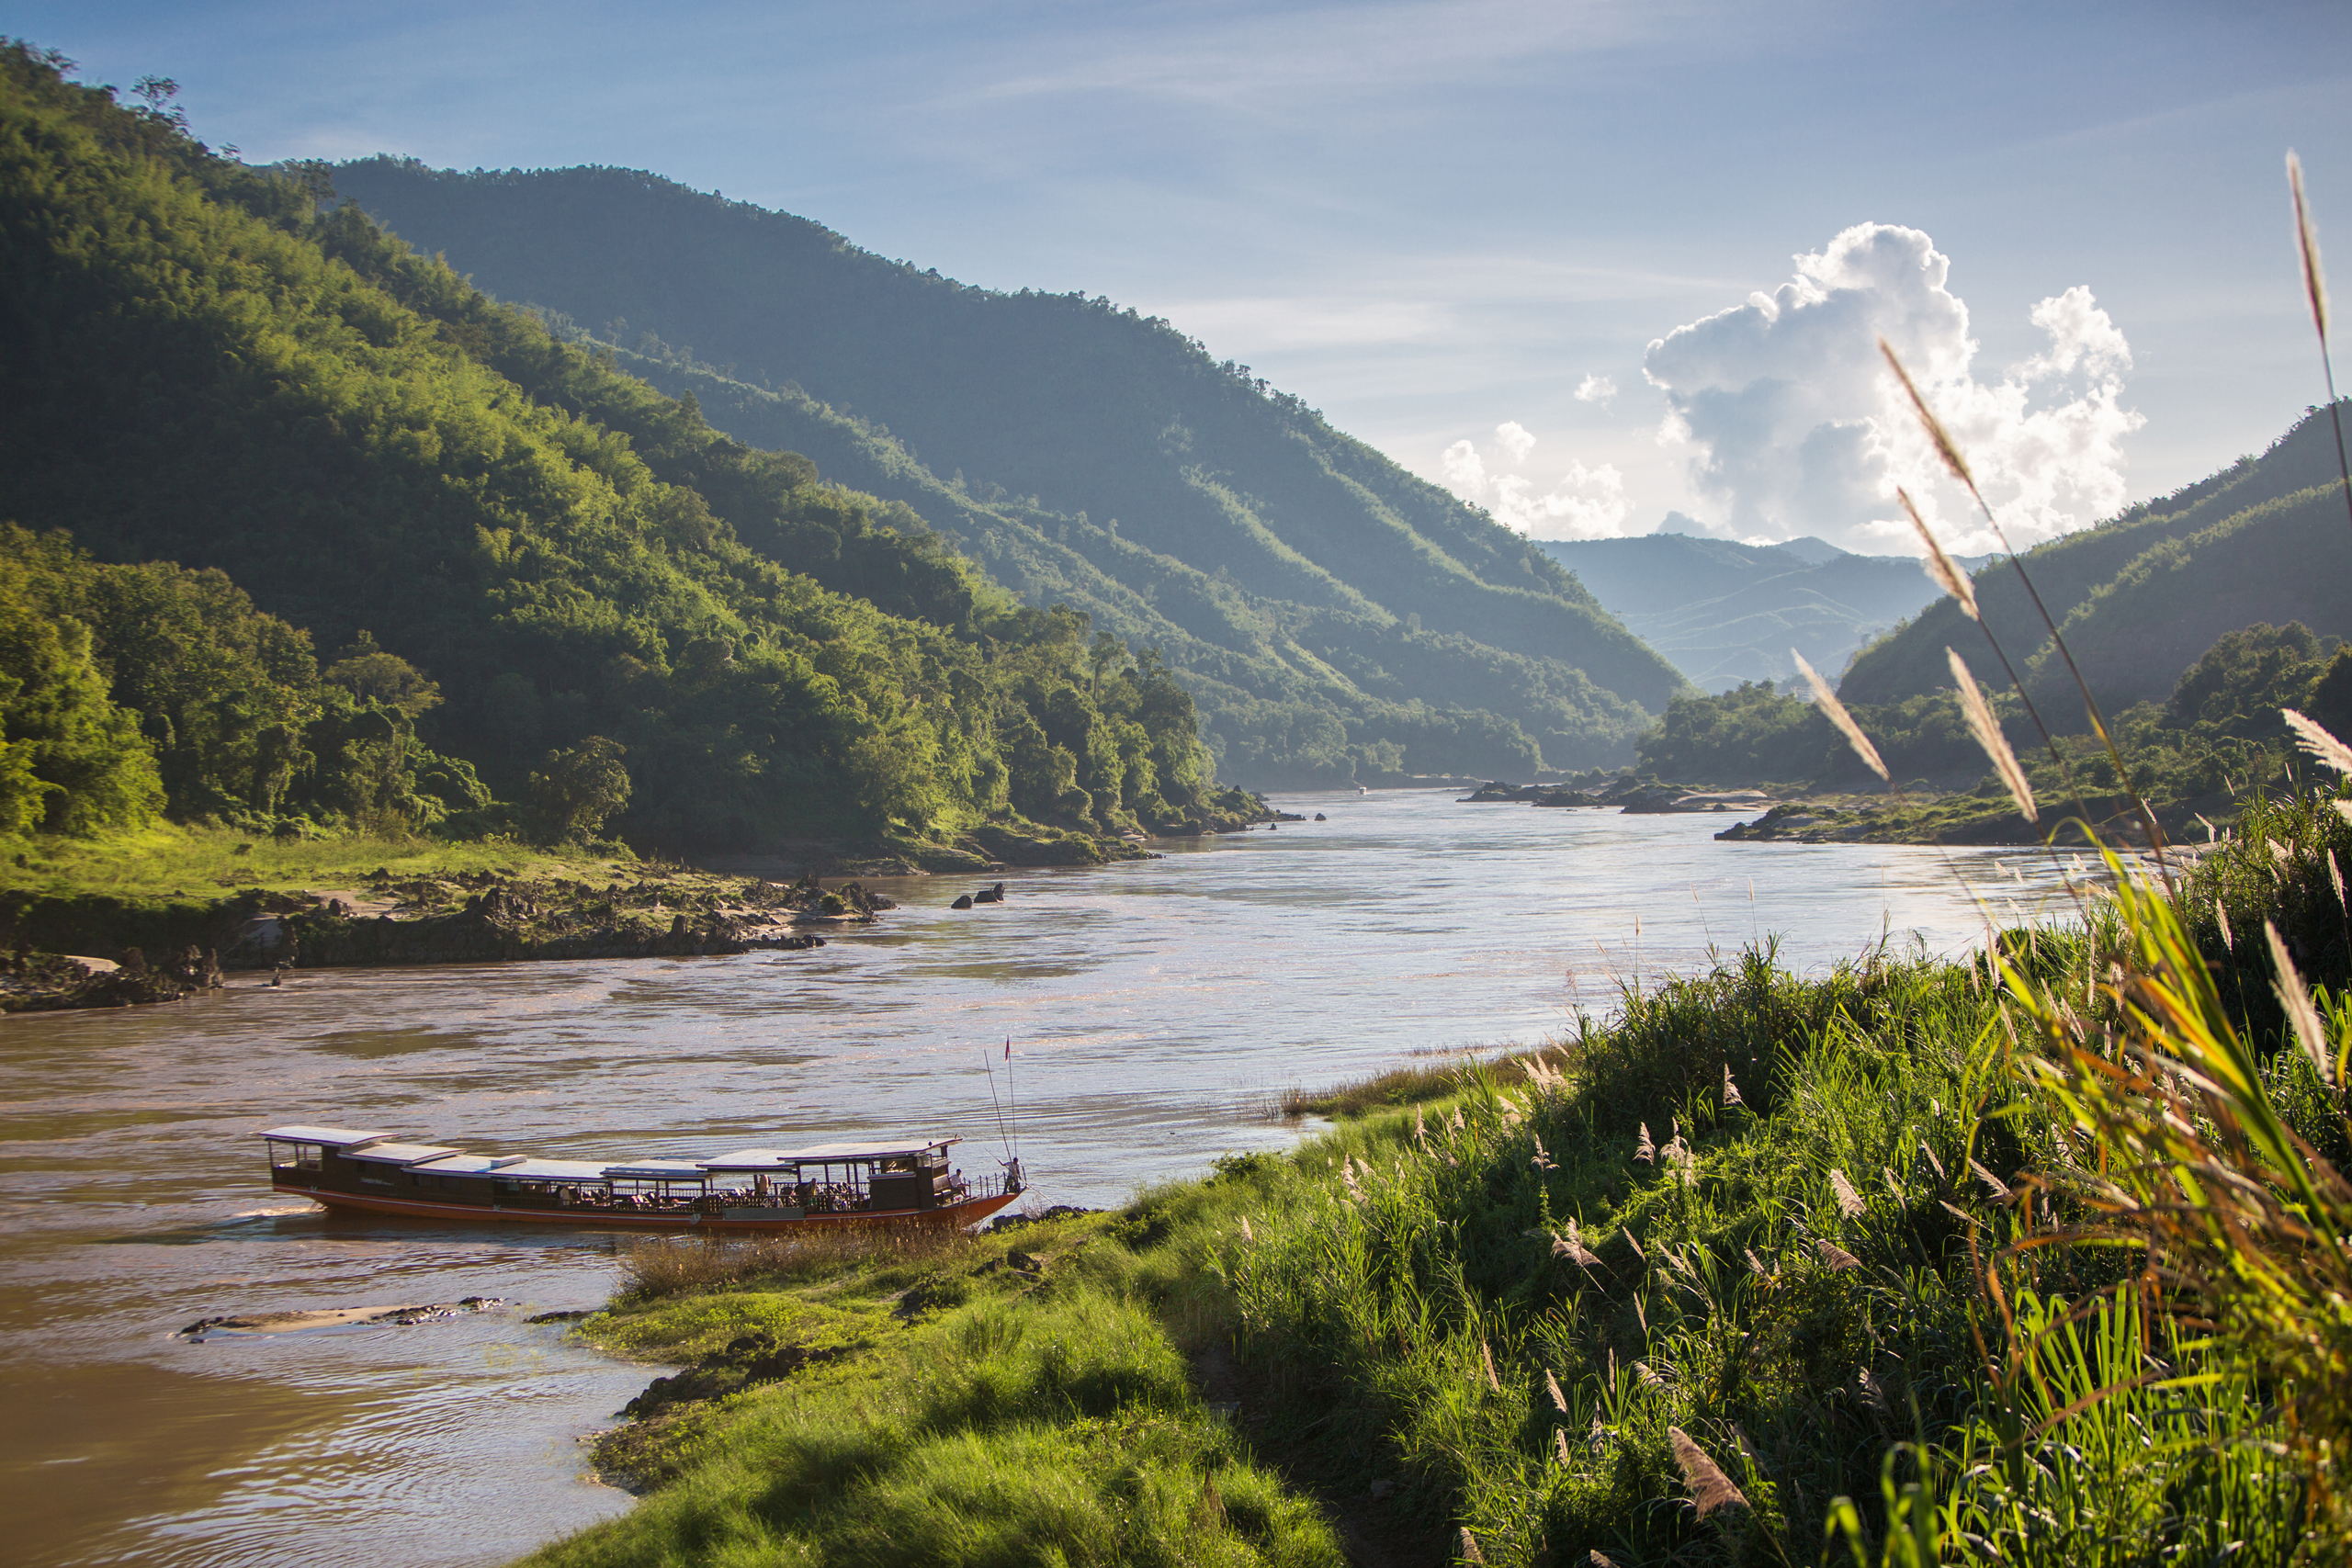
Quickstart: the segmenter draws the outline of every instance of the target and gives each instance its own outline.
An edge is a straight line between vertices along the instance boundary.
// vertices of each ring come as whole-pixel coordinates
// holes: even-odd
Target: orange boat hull
[[[447,1203],[356,1193],[274,1181],[273,1190],[280,1194],[308,1199],[337,1210],[443,1221],[566,1224],[594,1229],[685,1230],[720,1234],[762,1234],[842,1226],[958,1228],[978,1224],[1012,1203],[1019,1194],[1004,1193],[970,1199],[934,1209],[810,1214],[773,1219],[688,1212],[644,1213],[583,1208],[554,1208]]]

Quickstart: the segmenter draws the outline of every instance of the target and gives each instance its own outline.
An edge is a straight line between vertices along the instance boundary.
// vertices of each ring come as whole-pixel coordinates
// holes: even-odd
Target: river
[[[1358,1077],[1406,1055],[1536,1042],[1584,1010],[1605,1014],[1623,984],[1694,969],[1765,934],[1802,970],[1891,941],[1953,953],[1981,937],[1980,893],[1996,916],[2061,908],[2049,862],[2028,852],[1714,843],[1724,819],[1460,804],[1450,791],[1281,796],[1278,806],[1329,818],[1174,847],[1159,861],[1011,875],[1006,904],[952,912],[959,878],[884,883],[902,908],[819,951],[720,958],[301,973],[277,990],[240,975],[228,991],[168,1006],[0,1020],[1,1352],[0,1497],[19,1563],[447,1568],[501,1562],[630,1503],[582,1473],[579,1444],[651,1375],[581,1350],[529,1314],[596,1305],[612,1287],[624,1238],[343,1219],[268,1192],[255,1130],[288,1121],[360,1126],[503,1152],[694,1156],[747,1145],[937,1129],[965,1135],[958,1162],[986,1171],[1001,1155],[984,1060],[1017,1103],[1020,1147],[1041,1201],[1107,1205],[1227,1150],[1287,1145],[1302,1133],[1266,1115],[1280,1089]],[[499,1296],[499,1310],[411,1325],[186,1340],[174,1330],[218,1313],[455,1301]]]

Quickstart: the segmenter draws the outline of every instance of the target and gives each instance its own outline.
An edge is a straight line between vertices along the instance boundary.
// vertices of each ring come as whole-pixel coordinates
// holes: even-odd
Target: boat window
[[[358,1178],[361,1184],[386,1187],[394,1186],[394,1178],[390,1170],[376,1163],[371,1162],[360,1164]]]
[[[315,1144],[301,1144],[271,1142],[269,1145],[271,1163],[275,1168],[317,1171],[321,1166],[322,1145]]]

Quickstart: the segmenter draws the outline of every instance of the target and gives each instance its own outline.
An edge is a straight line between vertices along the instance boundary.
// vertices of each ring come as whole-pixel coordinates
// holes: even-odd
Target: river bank
[[[1400,1059],[1437,1066],[1556,1033],[1577,1008],[1607,1016],[1627,985],[1706,969],[1711,948],[1782,931],[1781,962],[1804,975],[1881,942],[1955,953],[1994,918],[2072,908],[2043,854],[1768,845],[1726,856],[1703,818],[1460,807],[1445,790],[1278,796],[1281,829],[1158,841],[1162,857],[1105,867],[865,880],[899,907],[808,953],[294,970],[277,988],[259,971],[177,1003],[0,1019],[0,1059],[12,1085],[0,1145],[13,1172],[0,1242],[0,1397],[27,1416],[0,1434],[0,1495],[28,1562],[105,1560],[199,1568],[228,1560],[321,1568],[491,1568],[631,1503],[582,1478],[574,1435],[605,1426],[654,1372],[607,1359],[537,1316],[595,1307],[615,1291],[626,1236],[339,1217],[271,1194],[254,1131],[297,1120],[379,1129],[423,1141],[606,1161],[932,1131],[962,1135],[967,1170],[1001,1156],[984,1053],[1001,1089],[1011,1037],[1020,1152],[1043,1201],[1117,1210],[1141,1187],[1194,1177],[1219,1152],[1288,1151],[1302,1125],[1266,1116],[1287,1088],[1351,1080]],[[184,1341],[173,1332],[205,1317],[453,1302],[474,1295],[511,1304],[448,1322]],[[958,912],[955,897],[1001,879],[1008,902]],[[301,871],[300,886],[356,891],[354,877]],[[327,869],[374,871],[388,849]]]
[[[762,854],[706,856],[692,862],[639,856],[622,844],[548,846],[356,834],[286,843],[247,840],[218,829],[163,826],[100,841],[28,840],[0,863],[0,1013],[163,1002],[221,986],[233,971],[494,962],[705,956],[823,946],[825,929],[868,924],[894,903],[865,888],[873,878],[1114,864],[1155,854],[1146,840],[1013,822],[979,824],[950,842],[806,840],[779,845]],[[1261,798],[1228,790],[1204,817],[1165,827],[1175,840],[1219,836],[1277,820]]]
[[[523,1559],[532,1568],[729,1560],[1508,1564],[1803,1562],[1831,1554],[1922,1565],[1959,1553],[2062,1568],[2095,1538],[2118,1560],[2332,1561],[2344,1541],[2306,1470],[2271,1459],[2296,1439],[2267,1386],[2330,1375],[2324,1351],[2259,1362],[2207,1325],[2145,1315],[2110,1247],[2071,1245],[2119,1177],[2067,1111],[2064,1073],[2016,1038],[2046,1028],[2056,1043],[2125,1028],[2120,976],[2188,936],[2178,916],[2150,907],[2004,932],[1998,953],[1951,960],[1873,952],[1800,977],[1758,947],[1626,996],[1615,1020],[1583,1018],[1546,1046],[1435,1065],[1413,1062],[1298,1100],[1345,1118],[1292,1150],[1222,1156],[1209,1174],[1157,1184],[1110,1215],[1074,1215],[1004,1235],[727,1249],[649,1247],[625,1261],[622,1290],[579,1330],[590,1344],[689,1366],[648,1386],[595,1454],[645,1497],[635,1508]],[[2281,1049],[2242,1092],[2312,1144],[2342,1145],[2345,1123],[2299,1051]],[[2226,949],[2213,997],[2266,975],[2265,960]],[[2347,836],[2334,812],[2312,812],[2302,862]],[[2242,897],[2227,863],[2201,868],[2191,897]],[[2352,1041],[2352,1006],[2322,998],[2332,1037]],[[2257,838],[2236,855],[2266,877],[2276,854]]]
[[[2095,841],[2144,848],[2146,834],[2135,803],[2123,796],[2098,795],[2043,813],[2047,822],[2030,822],[2017,810],[2006,790],[1987,780],[1913,781],[1901,786],[1842,790],[1770,784],[1736,787],[1685,784],[1627,773],[1610,779],[1563,784],[1485,784],[1461,800],[1480,805],[1523,804],[1544,808],[1597,808],[1635,815],[1696,815],[1734,819],[1713,837],[1727,842],[2019,846],[2084,848]],[[2168,843],[2204,838],[2208,817],[2219,820],[2235,813],[2238,800],[2225,792],[2189,799],[2158,801],[2152,807]],[[2089,822],[2093,834],[2086,835],[2073,818]]]

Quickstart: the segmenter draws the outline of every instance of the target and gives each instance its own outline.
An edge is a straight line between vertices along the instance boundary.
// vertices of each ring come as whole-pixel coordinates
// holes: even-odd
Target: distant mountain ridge
[[[1791,649],[1833,679],[1862,646],[1936,599],[1938,592],[1915,558],[1860,556],[1810,536],[1764,547],[1678,533],[1657,533],[1627,538],[1544,542],[1542,548],[1577,577],[1600,602],[1705,691],[1724,692],[1744,682],[1785,681],[1796,674]]]
[[[718,427],[752,445],[805,451],[842,480],[903,504],[1030,604],[1070,603],[1121,637],[1159,648],[1196,697],[1224,774],[1254,784],[1316,783],[1409,772],[1527,773],[1618,761],[1684,681],[1538,547],[1324,423],[1319,415],[1158,321],[1078,296],[992,293],[872,255],[815,223],[693,191],[645,174],[610,169],[458,174],[380,157],[337,167],[336,187],[415,244],[440,252],[495,296],[544,307],[557,332],[614,343],[627,365],[673,393],[690,390]]]
[[[2221,634],[2260,623],[2301,622],[2323,637],[2352,637],[2352,516],[2347,518],[2328,412],[2314,408],[2268,448],[2179,491],[2132,508],[2109,522],[2042,544],[2024,555],[2023,565],[2105,708],[2112,712],[2142,700],[2161,700]],[[1848,703],[1888,703],[1936,691],[1951,683],[1943,650],[1948,645],[1976,663],[1990,663],[1984,635],[1948,596],[1861,652],[1839,688]],[[1997,637],[2053,723],[2079,724],[2072,682],[2015,568],[2004,558],[1973,575],[1973,590],[1985,626]]]

